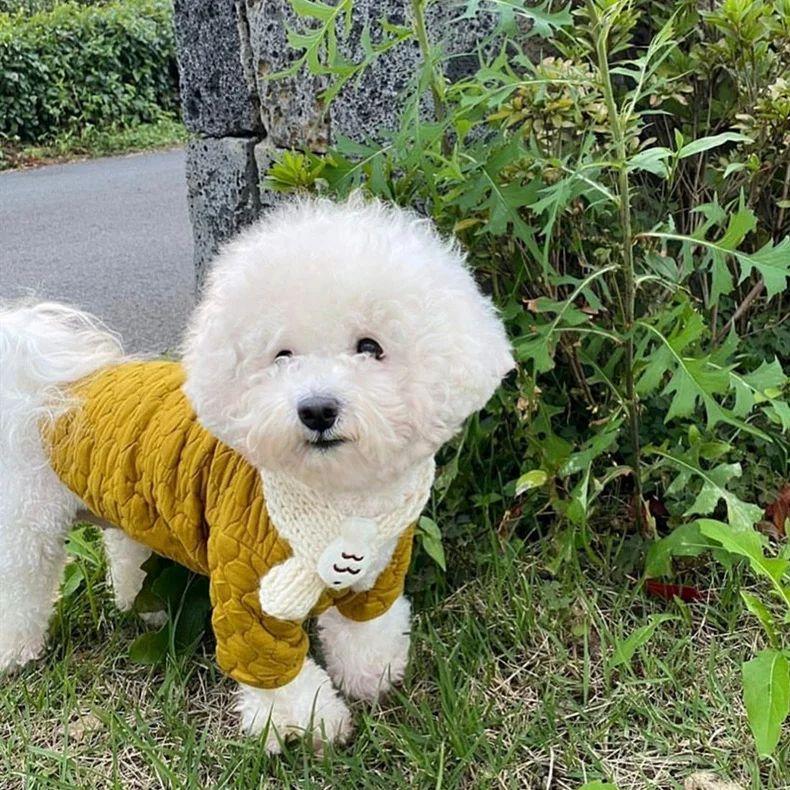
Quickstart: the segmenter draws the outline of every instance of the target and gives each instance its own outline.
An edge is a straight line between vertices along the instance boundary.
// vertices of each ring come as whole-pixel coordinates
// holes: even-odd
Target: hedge
[[[164,111],[176,110],[178,103],[177,76],[171,2],[167,0],[118,0],[101,5],[84,5],[74,2],[58,4],[50,10],[32,14],[0,14],[0,138],[39,143],[91,126],[127,125],[154,120]]]

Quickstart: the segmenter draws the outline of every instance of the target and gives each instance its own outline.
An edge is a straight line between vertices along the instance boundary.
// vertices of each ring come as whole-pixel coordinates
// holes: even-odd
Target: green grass
[[[592,779],[616,781],[620,788],[678,788],[696,770],[710,770],[747,788],[787,788],[790,749],[785,739],[772,760],[757,761],[740,699],[739,666],[760,640],[758,629],[741,610],[737,576],[709,567],[702,569],[712,596],[710,605],[647,600],[634,582],[617,570],[623,558],[613,556],[595,574],[571,567],[554,579],[544,572],[535,545],[503,550],[497,545],[480,547],[476,560],[450,555],[454,567],[467,569],[451,591],[431,602],[423,591],[413,633],[413,658],[403,690],[374,708],[355,703],[356,735],[351,744],[316,755],[297,741],[279,758],[267,758],[259,741],[238,737],[232,706],[232,683],[218,674],[211,657],[212,644],[207,637],[192,656],[173,657],[162,670],[130,663],[127,646],[145,627],[133,616],[114,612],[101,565],[79,558],[88,580],[59,605],[50,648],[45,658],[4,683],[0,695],[0,785],[4,788],[292,787],[575,788]],[[677,618],[661,624],[649,644],[637,651],[631,663],[611,670],[607,662],[616,644],[658,612],[669,612]]]
[[[64,135],[45,145],[17,145],[7,142],[0,147],[0,170],[13,168],[33,166],[76,159],[115,155],[178,145],[186,141],[188,134],[180,119],[164,114],[159,119],[153,122],[126,128],[89,128],[77,133]]]

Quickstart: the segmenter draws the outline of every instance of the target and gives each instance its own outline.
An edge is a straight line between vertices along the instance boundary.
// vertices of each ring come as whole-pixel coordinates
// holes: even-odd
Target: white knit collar
[[[319,492],[286,473],[260,469],[267,511],[279,535],[289,543],[294,554],[315,563],[328,544],[340,536],[341,525],[350,518],[360,517],[374,521],[377,527],[377,541],[381,545],[398,535],[418,518],[429,498],[435,472],[435,460],[431,457],[411,469],[393,486],[384,492]]]

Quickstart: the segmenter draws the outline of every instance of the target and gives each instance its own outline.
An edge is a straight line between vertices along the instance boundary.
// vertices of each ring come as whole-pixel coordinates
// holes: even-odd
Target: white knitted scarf
[[[293,556],[271,569],[261,580],[260,599],[263,611],[279,619],[301,621],[307,616],[326,587],[337,590],[350,587],[356,591],[369,589],[389,561],[400,534],[418,518],[429,497],[435,471],[433,457],[412,468],[393,488],[383,492],[345,493],[318,492],[293,477],[280,472],[261,470],[265,501],[269,516],[279,535],[289,543]]]

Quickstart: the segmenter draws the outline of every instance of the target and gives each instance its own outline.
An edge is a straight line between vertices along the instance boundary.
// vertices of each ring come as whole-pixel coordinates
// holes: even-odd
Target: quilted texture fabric
[[[163,361],[127,362],[98,372],[72,387],[78,404],[43,430],[54,470],[94,515],[113,524],[157,553],[210,577],[213,628],[217,641],[216,656],[221,669],[236,680],[260,688],[276,688],[289,682],[299,673],[310,642],[300,622],[274,619],[261,611],[258,592],[261,577],[293,553],[268,517],[260,475],[242,456],[216,439],[200,425],[182,389],[185,374],[178,363]],[[347,617],[361,622],[383,614],[402,593],[410,558],[413,533],[412,526],[403,532],[390,562],[368,592],[325,590],[310,615],[318,614],[333,604]]]

